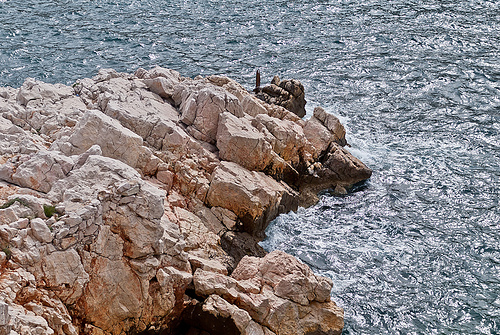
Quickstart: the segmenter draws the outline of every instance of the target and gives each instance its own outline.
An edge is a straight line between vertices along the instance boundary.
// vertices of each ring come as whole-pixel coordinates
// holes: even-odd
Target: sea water
[[[305,85],[308,117],[318,105],[341,118],[348,131],[349,150],[374,170],[372,178],[342,198],[325,192],[316,206],[278,217],[269,227],[263,245],[267,250],[282,249],[298,257],[316,272],[333,280],[332,298],[345,310],[345,334],[500,334],[500,220],[499,197],[500,167],[500,9],[498,1],[476,0],[381,0],[273,1],[265,0],[125,1],[81,0],[42,1],[0,0],[0,85],[20,86],[26,77],[69,84],[80,78],[94,76],[101,67],[127,72],[158,65],[178,70],[184,76],[222,74],[239,81],[249,89],[253,88],[255,71],[260,68],[263,84],[275,75],[298,79]]]

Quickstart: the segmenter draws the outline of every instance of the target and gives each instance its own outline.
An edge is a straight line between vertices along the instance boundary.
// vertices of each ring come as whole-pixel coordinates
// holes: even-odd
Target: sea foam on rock
[[[317,107],[311,120],[305,121],[285,108],[303,107],[303,86],[295,80],[273,83],[296,102],[262,101],[231,79],[221,76],[185,78],[175,71],[158,67],[150,70],[139,69],[133,74],[119,73],[110,69],[100,70],[96,77],[79,80],[72,87],[27,79],[21,88],[0,87],[0,335],[43,334],[116,334],[196,329],[214,334],[224,331],[237,334],[340,334],[343,326],[343,311],[330,300],[331,280],[313,275],[309,268],[291,256],[277,251],[268,254],[257,244],[269,222],[280,214],[314,202],[317,191],[327,188],[344,188],[370,177],[371,171],[345,149],[345,130],[336,117]]]

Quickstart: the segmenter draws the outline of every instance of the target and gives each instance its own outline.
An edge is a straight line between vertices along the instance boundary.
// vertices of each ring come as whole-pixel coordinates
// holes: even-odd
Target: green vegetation
[[[45,216],[48,218],[52,217],[55,213],[56,215],[56,210],[55,206],[43,205],[44,211]]]
[[[5,209],[9,207],[15,203],[16,202],[18,202],[23,205],[27,207],[28,207],[28,203],[22,199],[18,198],[15,198],[8,201],[2,205],[1,204],[0,209]]]
[[[8,245],[4,247],[3,246],[2,250],[6,255],[7,260],[10,260],[12,256],[12,251],[11,251],[9,246]]]

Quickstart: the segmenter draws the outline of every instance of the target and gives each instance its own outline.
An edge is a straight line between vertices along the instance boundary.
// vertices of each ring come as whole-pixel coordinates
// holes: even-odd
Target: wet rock
[[[309,181],[312,186],[316,183],[323,185],[330,183],[330,188],[334,185],[350,186],[360,181],[368,179],[371,177],[372,171],[362,162],[336,143],[332,143],[326,155],[324,156],[321,168],[316,171],[316,175],[313,179]]]

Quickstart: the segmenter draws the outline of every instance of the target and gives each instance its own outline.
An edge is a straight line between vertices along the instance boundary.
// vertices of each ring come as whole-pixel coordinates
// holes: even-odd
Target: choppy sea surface
[[[0,85],[19,87],[27,76],[49,82],[73,83],[76,79],[95,75],[100,67],[129,72],[158,65],[175,69],[185,76],[220,74],[230,76],[250,89],[254,84],[254,72],[259,67],[263,82],[269,82],[273,75],[301,80],[306,89],[308,116],[318,104],[341,118],[348,130],[349,149],[375,171],[371,180],[341,198],[324,192],[318,205],[279,217],[268,228],[264,247],[269,250],[282,249],[298,257],[320,274],[330,277],[334,284],[332,297],[345,311],[345,334],[500,334],[500,2],[495,0],[402,0],[272,1],[266,0],[124,1],[80,0],[42,1],[0,0]]]

